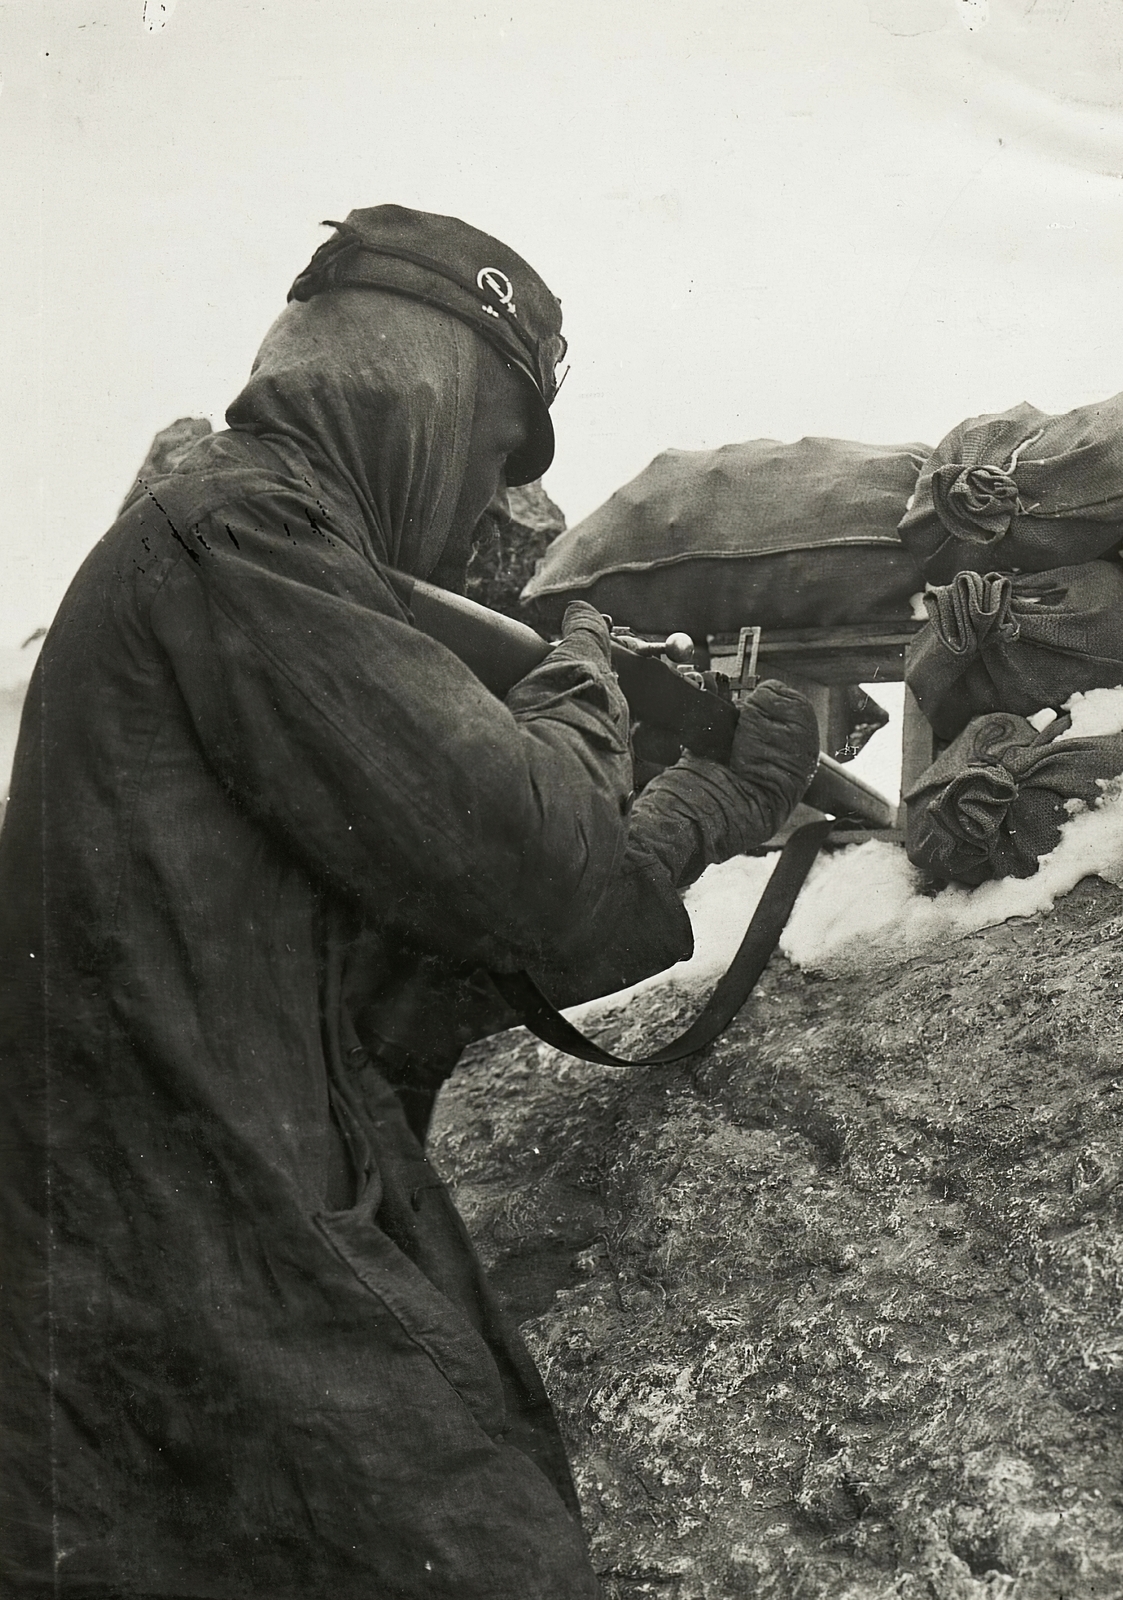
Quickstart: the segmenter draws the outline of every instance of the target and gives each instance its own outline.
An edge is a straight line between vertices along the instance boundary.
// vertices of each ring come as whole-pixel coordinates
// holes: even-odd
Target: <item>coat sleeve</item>
[[[410,626],[376,568],[338,537],[296,521],[297,510],[240,503],[234,517],[211,513],[185,533],[173,530],[178,546],[148,607],[151,629],[169,664],[203,752],[233,800],[314,873],[359,903],[365,913],[445,956],[499,968],[565,964],[605,927],[647,922],[656,964],[678,959],[685,915],[654,860],[628,849],[626,811],[632,776],[622,701],[607,665],[588,644],[556,652],[516,688],[510,707],[495,699],[451,653]]]

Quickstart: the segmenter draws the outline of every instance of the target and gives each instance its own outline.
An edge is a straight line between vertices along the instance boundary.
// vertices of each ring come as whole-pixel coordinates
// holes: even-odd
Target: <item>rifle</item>
[[[391,576],[393,587],[409,610],[417,627],[457,655],[486,687],[501,698],[547,656],[551,647],[533,628],[470,600],[395,571]],[[648,729],[657,730],[693,753],[728,765],[738,717],[738,706],[714,691],[694,684],[657,655],[613,642],[611,662],[634,719]],[[841,821],[874,828],[891,828],[895,817],[889,801],[825,753],[820,753],[819,764],[803,802]]]
[[[582,1059],[606,1065],[652,1065],[677,1061],[706,1047],[738,1012],[770,958],[817,852],[838,820],[881,828],[890,826],[894,816],[889,801],[823,753],[805,800],[830,816],[799,826],[787,841],[734,959],[696,1018],[679,1037],[637,1062],[627,1062],[580,1033],[547,999],[527,973],[490,973],[490,982],[533,1032],[550,1044]],[[426,582],[392,570],[386,575],[419,629],[455,653],[490,691],[501,697],[545,658],[552,647],[529,626]],[[660,645],[637,650],[614,640],[610,658],[634,720],[664,736],[663,743],[728,764],[739,712],[732,699],[694,684],[659,657]],[[411,1124],[423,1139],[436,1090],[416,1090]],[[387,1062],[409,1057],[393,1039],[394,1020],[387,1015],[376,1030]]]

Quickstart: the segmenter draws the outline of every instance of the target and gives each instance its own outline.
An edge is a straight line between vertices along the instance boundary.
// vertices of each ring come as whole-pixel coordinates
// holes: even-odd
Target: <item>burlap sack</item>
[[[910,617],[909,597],[922,587],[921,577],[895,530],[929,447],[922,445],[880,447],[822,438],[806,438],[790,445],[762,439],[706,451],[667,450],[590,516],[552,542],[521,597],[535,623],[555,629],[569,599],[585,598],[618,621],[645,633],[684,628],[698,638],[755,623],[775,628],[831,625]]]
[[[924,597],[930,620],[911,643],[906,660],[906,680],[939,737],[952,740],[974,716],[998,710],[1028,715],[1048,706],[1058,709],[1073,693],[1123,684],[1123,563],[1098,560],[1039,574],[1004,575],[964,572]]]
[[[1061,716],[1040,733],[1026,719],[1006,713],[994,713],[974,719],[904,796],[907,809],[907,852],[912,862],[940,881],[976,885],[993,878],[1030,876],[1037,870],[1039,858],[1056,847],[1067,815],[1066,802],[1078,799],[1090,805],[1102,795],[1101,783],[1123,772],[1123,733],[1079,738],[1065,738],[1072,719]]]

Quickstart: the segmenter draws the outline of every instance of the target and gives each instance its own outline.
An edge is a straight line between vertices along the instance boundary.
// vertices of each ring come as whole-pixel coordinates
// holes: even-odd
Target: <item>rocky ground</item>
[[[872,980],[799,970],[776,956],[754,999],[718,1044],[692,1062],[656,1069],[605,1069],[577,1063],[518,1031],[474,1047],[442,1096],[432,1149],[543,1370],[572,1450],[594,1556],[608,1600],[735,1600],[1106,1600],[1123,1595],[1123,1015],[1123,892],[1089,877],[1047,915],[1016,920],[945,944]],[[596,1031],[615,1048],[637,1054],[680,1026],[695,997],[661,987],[600,1018]]]
[[[469,597],[506,615],[526,620],[518,597],[549,545],[565,528],[565,516],[547,494],[540,480],[506,490],[506,514],[486,518],[477,531],[477,542],[468,566],[466,592]]]

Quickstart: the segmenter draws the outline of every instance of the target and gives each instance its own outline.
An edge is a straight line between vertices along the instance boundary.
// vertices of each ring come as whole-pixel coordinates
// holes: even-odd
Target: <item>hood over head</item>
[[[231,428],[250,432],[275,448],[299,475],[307,474],[295,451],[312,468],[315,489],[328,509],[362,530],[364,555],[422,578],[433,573],[454,530],[454,518],[470,466],[473,425],[486,397],[481,379],[487,361],[498,361],[463,321],[423,302],[368,288],[347,288],[289,304],[269,330],[254,362],[249,381],[225,414]]]

